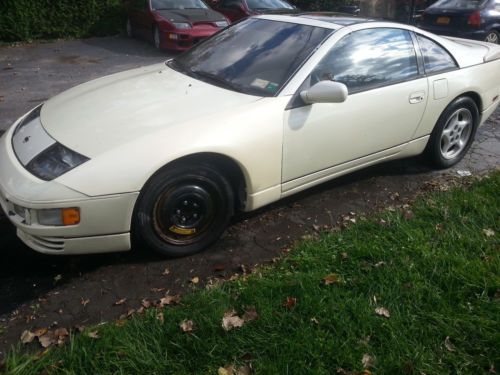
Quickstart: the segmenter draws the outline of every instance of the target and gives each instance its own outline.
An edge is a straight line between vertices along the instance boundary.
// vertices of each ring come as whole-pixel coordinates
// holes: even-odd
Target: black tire
[[[459,97],[449,104],[443,112],[437,122],[432,132],[428,143],[424,152],[424,155],[432,167],[439,169],[448,168],[459,162],[468,151],[474,139],[480,117],[478,108],[475,102],[469,97]],[[467,123],[469,125],[462,125]]]
[[[154,45],[156,49],[160,50],[161,48],[161,35],[160,30],[157,25],[154,25],[153,30],[153,36],[152,34],[153,40],[153,45]]]
[[[494,30],[490,30],[486,36],[484,40],[487,42],[493,43],[496,44],[500,44],[500,34],[498,31]]]
[[[227,180],[218,170],[207,164],[195,165],[181,165],[161,170],[148,182],[139,196],[134,215],[134,232],[153,250],[163,255],[174,257],[184,256],[196,253],[208,247],[220,237],[229,223],[234,211],[234,195],[230,184]]]

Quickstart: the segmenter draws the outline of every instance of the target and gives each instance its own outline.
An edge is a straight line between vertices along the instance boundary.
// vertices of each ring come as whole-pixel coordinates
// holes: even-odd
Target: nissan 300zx
[[[422,154],[435,168],[447,168],[457,163],[469,149],[478,127],[497,109],[500,92],[500,46],[482,42],[440,37],[411,26],[356,18],[304,14],[291,16],[255,16],[227,28],[192,49],[164,63],[123,72],[85,83],[51,98],[16,121],[0,139],[0,203],[22,241],[35,250],[52,254],[73,254],[131,250],[132,239],[141,239],[152,249],[170,257],[191,254],[206,248],[220,237],[235,212],[253,210],[327,180],[379,162]]]

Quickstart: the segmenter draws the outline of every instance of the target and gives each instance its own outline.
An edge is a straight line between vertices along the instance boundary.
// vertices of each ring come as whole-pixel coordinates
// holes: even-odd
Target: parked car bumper
[[[211,36],[221,29],[212,27],[194,27],[194,28],[183,30],[162,30],[162,41],[160,47],[164,49],[179,51],[183,51],[189,49],[194,45],[198,43]]]
[[[486,30],[460,30],[443,27],[431,25],[421,25],[420,28],[424,30],[435,34],[460,38],[469,39],[479,40],[481,41],[485,39],[487,34]]]
[[[132,213],[138,193],[129,193],[94,197],[90,197],[61,184],[56,181],[43,181],[32,175],[19,163],[12,149],[11,138],[14,126],[0,138],[0,205],[8,219],[16,226],[18,237],[31,248],[42,253],[59,254],[98,253],[130,250],[130,229]],[[80,221],[77,225],[61,226],[43,225],[39,223],[38,217],[40,210],[69,208],[78,207],[80,211]]]

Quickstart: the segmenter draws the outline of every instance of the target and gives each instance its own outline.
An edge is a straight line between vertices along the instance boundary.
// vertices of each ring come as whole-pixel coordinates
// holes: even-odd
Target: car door
[[[346,101],[341,103],[318,103],[307,105],[295,96],[288,108],[285,112],[282,177],[284,192],[343,171],[396,154],[411,140],[423,116],[427,100],[428,84],[422,70],[418,67],[416,51],[410,33],[406,30],[395,28],[375,28],[355,31],[339,40],[312,71],[298,92],[322,80],[333,80],[346,84],[349,94]]]

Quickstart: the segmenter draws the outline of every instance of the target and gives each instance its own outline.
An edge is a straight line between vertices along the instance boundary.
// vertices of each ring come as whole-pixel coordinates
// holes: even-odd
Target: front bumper
[[[138,192],[104,196],[90,197],[63,185],[54,180],[49,182],[41,180],[30,174],[18,161],[12,149],[11,138],[14,126],[0,138],[0,205],[8,218],[17,228],[18,237],[30,247],[38,252],[53,254],[72,254],[99,253],[130,250],[130,229],[132,215]],[[81,219],[80,224],[69,226],[50,226],[38,224],[37,211],[43,209],[65,208],[63,207],[80,207]]]
[[[162,38],[160,47],[164,49],[172,50],[177,51],[182,51],[190,49],[194,45],[198,43],[211,36],[221,29],[215,27],[209,26],[195,26],[191,29],[179,30],[166,30],[162,31]]]

